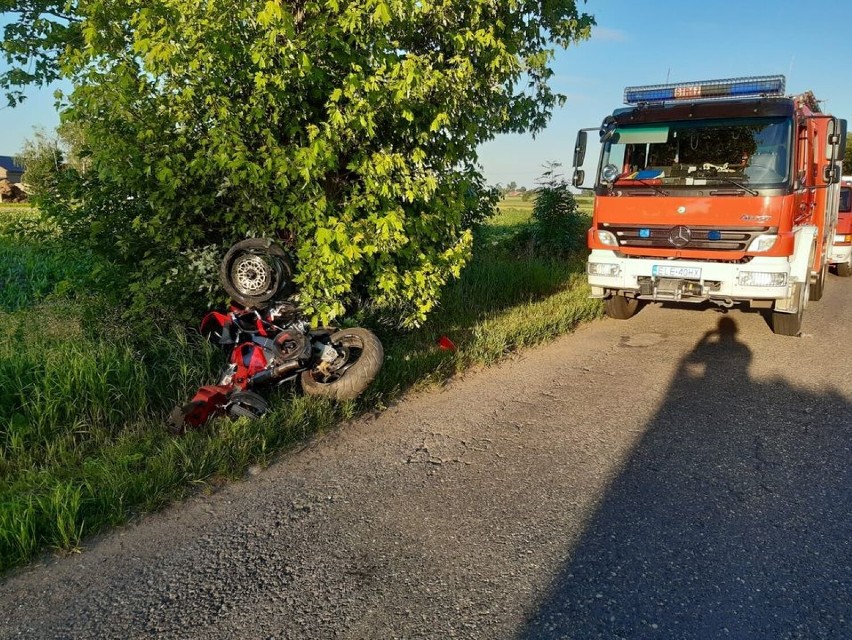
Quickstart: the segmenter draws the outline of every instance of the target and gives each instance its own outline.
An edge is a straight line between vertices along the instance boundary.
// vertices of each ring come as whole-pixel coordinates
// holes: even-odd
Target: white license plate
[[[700,279],[701,275],[701,268],[695,267],[686,267],[663,265],[654,265],[652,268],[652,275],[656,277],[691,279]]]

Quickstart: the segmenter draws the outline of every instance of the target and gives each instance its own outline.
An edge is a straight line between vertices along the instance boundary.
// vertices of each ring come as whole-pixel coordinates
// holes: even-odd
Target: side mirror
[[[577,188],[581,188],[584,183],[585,176],[585,172],[581,169],[575,169],[573,175],[572,181],[572,185]]]
[[[840,182],[841,176],[840,168],[835,164],[826,164],[824,168],[824,175],[823,173],[824,181],[828,184],[836,184]]]
[[[600,141],[603,143],[612,140],[616,134],[617,130],[617,124],[616,119],[610,115],[605,117],[602,123],[599,134],[600,134]]]
[[[587,144],[587,131],[582,130],[578,132],[574,153],[574,160],[573,164],[575,168],[582,166],[585,159]],[[575,173],[575,179],[576,177],[576,171]]]

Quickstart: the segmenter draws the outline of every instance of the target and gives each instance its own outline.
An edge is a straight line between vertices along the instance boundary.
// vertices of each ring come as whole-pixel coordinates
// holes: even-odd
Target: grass
[[[93,266],[93,257],[71,251],[52,241],[49,230],[40,229],[37,214],[25,208],[0,208],[0,276],[4,282],[0,308],[0,571],[26,563],[44,549],[73,550],[86,537],[228,478],[238,477],[252,464],[264,465],[291,445],[365,411],[381,410],[408,390],[440,381],[473,365],[494,363],[517,349],[548,340],[601,313],[599,304],[587,298],[583,255],[565,261],[518,254],[511,239],[527,222],[531,209],[503,205],[498,216],[478,235],[476,255],[459,280],[446,287],[439,310],[419,330],[405,333],[376,327],[388,356],[379,378],[357,402],[337,404],[282,390],[268,415],[256,422],[220,420],[178,439],[169,435],[163,423],[168,410],[214,376],[222,356],[193,335],[173,329],[140,345],[128,328],[97,300],[86,297],[74,283]],[[458,345],[455,352],[441,350],[435,343],[443,335]]]

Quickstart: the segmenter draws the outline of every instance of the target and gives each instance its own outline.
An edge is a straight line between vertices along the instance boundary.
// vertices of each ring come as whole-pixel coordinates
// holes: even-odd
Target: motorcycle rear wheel
[[[369,386],[381,369],[384,357],[381,342],[371,331],[361,328],[341,329],[330,336],[330,342],[341,356],[331,364],[329,373],[324,374],[316,367],[301,373],[302,388],[305,394],[323,396],[340,401],[353,399],[357,397]]]

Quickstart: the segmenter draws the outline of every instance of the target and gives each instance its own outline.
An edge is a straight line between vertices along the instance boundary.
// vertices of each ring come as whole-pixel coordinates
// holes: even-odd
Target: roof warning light
[[[624,103],[630,105],[676,101],[686,101],[709,100],[734,97],[781,96],[785,94],[785,77],[781,75],[722,79],[683,83],[626,87],[624,93]]]

